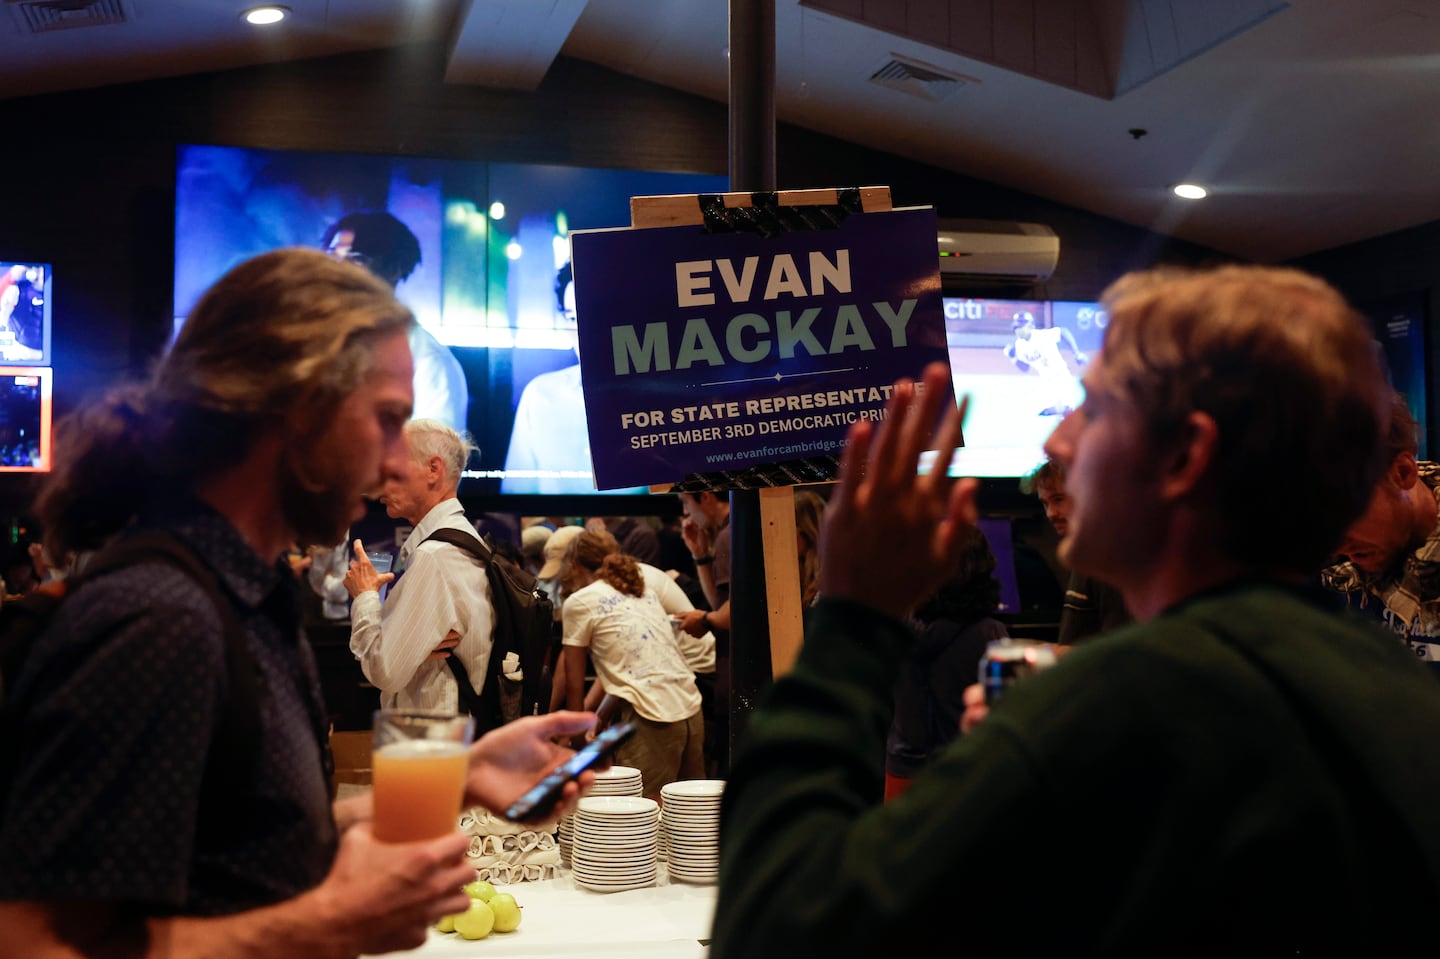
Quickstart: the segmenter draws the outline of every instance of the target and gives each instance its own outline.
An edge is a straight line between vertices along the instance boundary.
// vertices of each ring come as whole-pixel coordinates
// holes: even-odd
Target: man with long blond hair
[[[312,250],[278,250],[239,264],[207,291],[152,375],[83,407],[57,429],[57,466],[36,505],[53,555],[100,550],[31,647],[0,708],[0,919],[5,957],[290,958],[368,954],[420,947],[432,922],[465,909],[469,837],[458,832],[419,842],[377,842],[370,829],[370,794],[332,802],[327,728],[313,658],[301,632],[295,578],[284,557],[291,544],[335,543],[366,511],[365,498],[403,468],[402,427],[412,411],[412,366],[406,335],[413,319],[387,286],[364,270]],[[566,713],[516,722],[472,745],[466,799],[501,810],[567,755],[550,740],[589,729],[593,716]],[[106,552],[140,536],[190,554],[186,564],[147,552],[107,567]]]

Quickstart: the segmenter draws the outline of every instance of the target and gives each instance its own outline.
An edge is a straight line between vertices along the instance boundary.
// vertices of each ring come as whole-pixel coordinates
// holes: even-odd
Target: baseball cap
[[[544,546],[554,532],[549,527],[537,524],[523,528],[521,535],[521,552],[525,557],[537,559],[542,557]]]
[[[544,563],[537,575],[539,579],[553,579],[560,571],[564,555],[571,541],[585,530],[581,526],[567,525],[559,528],[549,537],[544,546]]]
[[[1033,325],[1035,321],[1032,313],[1028,311],[1021,311],[1014,314],[1012,325],[1012,329],[1018,329],[1023,326],[1028,325]]]

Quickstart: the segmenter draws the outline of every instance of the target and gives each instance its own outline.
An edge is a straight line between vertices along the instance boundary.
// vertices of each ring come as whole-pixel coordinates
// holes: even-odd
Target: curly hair
[[[575,536],[567,548],[567,560],[590,571],[624,595],[638,597],[644,594],[645,586],[643,576],[636,559],[621,552],[620,547],[614,536],[607,531],[595,531],[587,530]]]

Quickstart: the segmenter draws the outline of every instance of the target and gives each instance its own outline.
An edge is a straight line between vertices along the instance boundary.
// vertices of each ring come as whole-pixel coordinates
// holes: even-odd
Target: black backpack
[[[483,691],[474,691],[463,664],[453,655],[446,660],[457,681],[461,706],[475,718],[477,736],[518,717],[548,712],[551,688],[551,674],[547,661],[554,630],[554,605],[532,574],[495,550],[482,538],[444,527],[425,538],[454,545],[484,562],[495,616],[492,647]],[[516,653],[523,676],[518,685],[502,676],[502,663],[506,653]]]
[[[182,570],[201,586],[220,616],[225,640],[226,664],[230,692],[216,735],[211,755],[217,758],[206,778],[208,800],[222,804],[238,793],[248,767],[234,758],[258,751],[261,741],[256,665],[230,601],[224,596],[214,572],[184,543],[167,532],[150,530],[123,537],[98,551],[80,574],[39,589],[0,606],[0,785],[12,782],[19,734],[11,728],[14,706],[8,698],[29,651],[51,623],[63,600],[86,580],[115,569],[158,558]],[[0,810],[5,805],[0,795]]]

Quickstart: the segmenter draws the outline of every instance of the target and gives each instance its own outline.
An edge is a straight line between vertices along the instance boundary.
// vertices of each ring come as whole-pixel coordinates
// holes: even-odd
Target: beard
[[[365,514],[353,502],[359,498],[352,477],[347,477],[341,463],[331,464],[334,476],[326,476],[324,470],[309,470],[296,450],[292,445],[280,459],[277,479],[282,513],[287,524],[293,530],[299,547],[320,546],[332,547],[344,539],[351,525]],[[323,459],[323,449],[312,452],[312,459]]]

